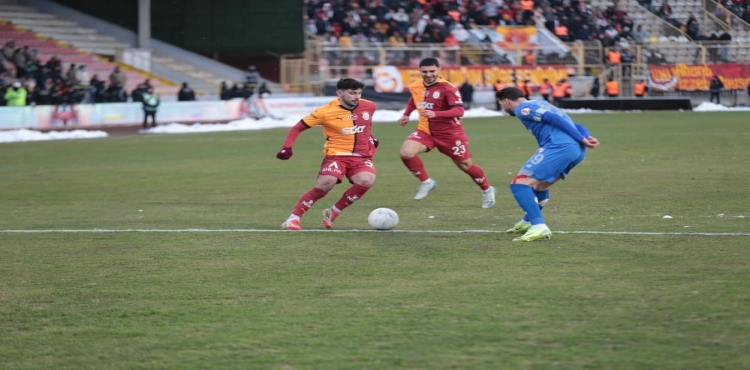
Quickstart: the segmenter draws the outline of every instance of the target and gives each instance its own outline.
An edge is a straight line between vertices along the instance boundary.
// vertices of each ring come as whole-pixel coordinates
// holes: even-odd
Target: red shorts
[[[355,175],[362,172],[376,173],[372,157],[335,156],[326,156],[323,160],[319,173],[319,175],[324,175],[333,176],[338,179],[337,183],[341,183],[343,177],[350,179]]]
[[[410,140],[418,142],[426,146],[430,152],[435,146],[442,153],[455,161],[461,161],[472,158],[467,137],[463,131],[450,136],[438,137],[437,138],[421,130],[416,130],[406,138]]]

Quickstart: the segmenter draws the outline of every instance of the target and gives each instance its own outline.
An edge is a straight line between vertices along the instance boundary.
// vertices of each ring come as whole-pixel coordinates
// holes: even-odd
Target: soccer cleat
[[[513,227],[507,230],[506,229],[506,233],[515,234],[524,234],[531,228],[531,224],[532,223],[526,222],[522,220],[522,221],[517,222]]]
[[[495,200],[495,195],[496,191],[495,188],[491,186],[487,191],[482,191],[482,208],[489,208],[493,206],[494,206]]]
[[[420,185],[419,189],[414,198],[416,200],[420,200],[426,197],[430,191],[437,187],[437,182],[434,180],[429,180],[428,182],[424,182]]]
[[[514,238],[513,241],[521,241],[528,242],[545,239],[550,239],[552,234],[551,230],[547,227],[542,228],[530,228],[524,235]]]
[[[323,224],[327,229],[331,229],[334,221],[339,216],[340,212],[335,211],[330,208],[323,210]]]
[[[281,225],[281,229],[296,231],[298,231],[302,230],[302,229],[299,223],[299,220],[293,219],[291,219],[286,221]]]

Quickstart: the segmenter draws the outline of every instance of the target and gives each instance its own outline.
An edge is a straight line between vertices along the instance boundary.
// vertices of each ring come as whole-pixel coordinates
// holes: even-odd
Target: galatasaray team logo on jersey
[[[363,119],[367,121],[368,120],[370,119],[370,116],[368,112],[364,112],[363,115]]]
[[[358,116],[355,114],[353,113],[349,115],[349,119],[351,119],[353,121],[358,119]]]
[[[438,99],[440,96],[440,95],[439,91],[435,91],[432,96],[434,99]]]

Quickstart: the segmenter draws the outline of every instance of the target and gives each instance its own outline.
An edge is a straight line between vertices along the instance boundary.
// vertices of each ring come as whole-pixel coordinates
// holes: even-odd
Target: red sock
[[[472,165],[469,169],[465,171],[473,180],[477,184],[479,185],[482,190],[487,190],[490,186],[488,181],[482,168],[477,165]]]
[[[421,181],[425,181],[430,178],[425,169],[423,161],[417,156],[406,158],[402,157],[401,159],[407,169]]]
[[[355,184],[345,191],[341,198],[336,202],[335,207],[341,211],[362,197],[370,188],[362,185],[357,185]]]
[[[327,193],[320,189],[314,187],[302,195],[295,207],[292,213],[297,216],[300,217],[307,211],[311,208],[316,201],[326,196]]]

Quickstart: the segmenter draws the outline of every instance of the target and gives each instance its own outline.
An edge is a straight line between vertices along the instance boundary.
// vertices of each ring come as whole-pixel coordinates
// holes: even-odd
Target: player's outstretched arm
[[[291,158],[293,154],[293,151],[291,147],[284,147],[277,153],[276,157],[279,159],[283,160],[287,160]]]
[[[277,153],[276,157],[282,160],[286,160],[290,159],[293,155],[292,146],[293,148],[294,143],[302,131],[306,130],[310,127],[306,126],[303,121],[299,121],[296,125],[291,128],[288,133],[284,143],[281,150]]]

